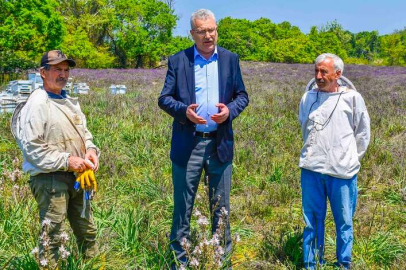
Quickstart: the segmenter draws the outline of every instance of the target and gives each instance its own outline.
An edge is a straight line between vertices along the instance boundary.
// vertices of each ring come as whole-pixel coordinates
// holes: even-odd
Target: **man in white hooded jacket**
[[[360,161],[366,152],[370,139],[370,120],[365,103],[359,92],[353,89],[338,84],[344,68],[344,63],[339,57],[333,54],[326,53],[317,57],[315,63],[315,80],[318,87],[305,93],[301,100],[299,110],[299,119],[302,131],[303,143],[300,159],[303,215],[306,225],[303,234],[303,244],[304,262],[306,269],[316,269],[318,263],[323,265],[324,237],[327,198],[329,199],[336,227],[337,239],[336,253],[337,259],[336,265],[346,268],[350,268],[353,239],[353,225],[352,220],[355,210],[357,198],[357,174],[360,168]]]

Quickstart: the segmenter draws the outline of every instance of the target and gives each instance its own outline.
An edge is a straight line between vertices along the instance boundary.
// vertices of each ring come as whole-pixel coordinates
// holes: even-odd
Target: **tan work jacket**
[[[68,158],[70,155],[84,158],[86,153],[87,149],[94,148],[99,155],[99,149],[92,142],[92,136],[86,125],[86,119],[80,108],[77,98],[53,99],[49,97],[45,90],[37,89],[31,95],[26,104],[21,110],[19,123],[17,127],[17,137],[20,138],[19,145],[22,151],[24,159],[23,164],[23,171],[33,176],[42,173],[47,173],[57,171],[68,171]]]

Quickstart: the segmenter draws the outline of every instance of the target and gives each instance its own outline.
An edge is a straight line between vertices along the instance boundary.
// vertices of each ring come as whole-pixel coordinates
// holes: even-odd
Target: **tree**
[[[39,59],[45,51],[59,48],[66,32],[63,18],[60,13],[54,11],[58,6],[57,2],[53,0],[48,1],[28,0],[10,0],[6,1],[1,1],[0,26],[0,72],[17,72],[22,69],[31,68],[38,65]]]
[[[405,66],[406,64],[406,38],[403,34],[398,32],[393,34],[384,36],[381,38],[382,50],[382,55],[385,59],[386,64],[391,65],[401,65]]]

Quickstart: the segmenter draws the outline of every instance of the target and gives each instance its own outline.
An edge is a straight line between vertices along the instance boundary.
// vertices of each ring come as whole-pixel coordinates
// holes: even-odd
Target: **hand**
[[[90,170],[90,164],[89,164],[82,158],[74,156],[69,156],[68,161],[68,169],[69,171],[80,172],[78,173],[84,172],[88,167]]]
[[[219,103],[215,105],[220,109],[220,112],[211,116],[211,119],[218,124],[220,124],[227,120],[227,119],[229,116],[229,111],[228,107],[224,104],[223,103]]]
[[[94,170],[92,171],[97,171],[99,167],[99,160],[95,149],[91,148],[89,149],[88,149],[85,155],[85,159],[90,160],[93,165],[94,165],[92,168],[91,164],[86,164],[88,165],[87,168]]]
[[[192,104],[188,106],[186,111],[186,115],[189,120],[196,124],[206,124],[207,121],[203,118],[197,115],[195,111],[198,106],[198,104]]]

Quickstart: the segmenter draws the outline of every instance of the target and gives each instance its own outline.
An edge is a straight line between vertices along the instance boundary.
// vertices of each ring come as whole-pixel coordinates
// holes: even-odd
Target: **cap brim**
[[[65,61],[68,62],[69,66],[71,67],[75,67],[76,65],[75,61],[71,59],[58,59],[56,60],[50,61],[46,64],[53,65],[55,65]]]

